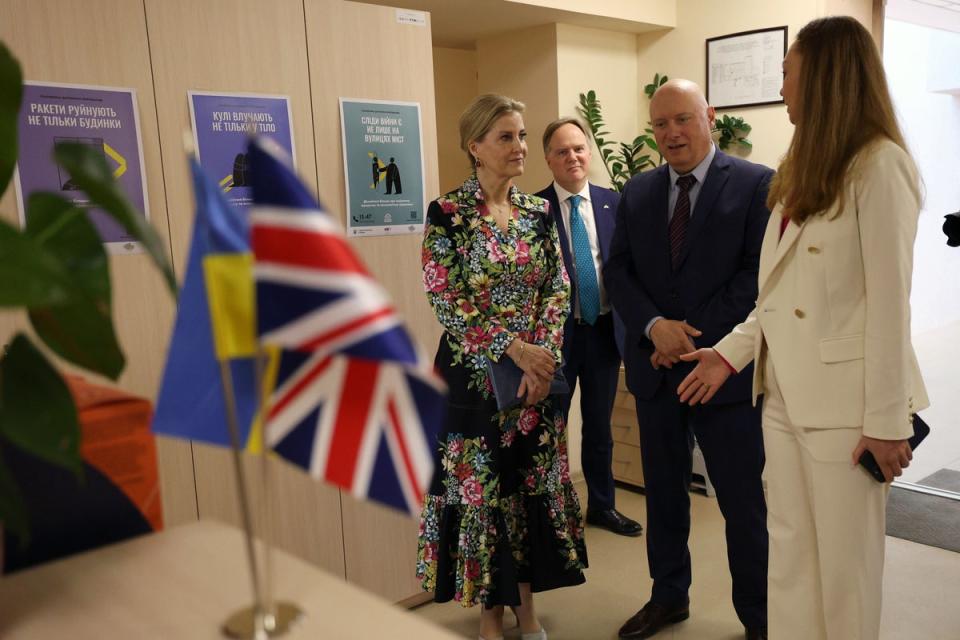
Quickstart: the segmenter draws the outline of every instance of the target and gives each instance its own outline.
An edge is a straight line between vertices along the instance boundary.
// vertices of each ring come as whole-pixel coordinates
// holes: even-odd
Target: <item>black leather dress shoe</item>
[[[643,530],[641,525],[637,522],[623,515],[615,509],[610,509],[606,510],[588,510],[586,520],[587,524],[598,526],[609,530],[616,534],[633,537],[640,536]]]
[[[622,640],[638,640],[648,638],[654,635],[666,626],[680,622],[689,618],[689,606],[686,604],[674,607],[669,607],[649,601],[645,606],[626,622],[619,630],[618,637]]]
[[[758,628],[747,628],[745,634],[745,640],[768,640],[768,631],[767,627],[760,627]]]

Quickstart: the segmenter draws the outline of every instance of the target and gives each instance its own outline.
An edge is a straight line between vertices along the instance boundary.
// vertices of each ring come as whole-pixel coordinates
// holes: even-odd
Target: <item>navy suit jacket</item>
[[[685,320],[703,333],[693,340],[696,347],[711,347],[748,316],[756,302],[760,250],[769,214],[765,203],[772,169],[732,157],[717,151],[700,188],[677,270],[672,268],[667,228],[670,179],[667,165],[634,176],[626,184],[619,203],[616,228],[604,271],[604,279],[609,298],[627,326],[624,354],[628,387],[636,397],[649,400],[665,381],[675,389],[694,365],[677,363],[670,369],[654,369],[649,360],[655,346],[643,333],[648,321],[657,316],[675,320]],[[710,403],[734,402],[751,399],[752,366],[729,379]]]
[[[590,184],[589,189],[599,243],[602,263],[605,265],[610,255],[610,249],[616,225],[616,213],[620,195],[609,189]],[[536,194],[549,202],[551,212],[557,224],[563,260],[571,282],[571,306],[576,298],[577,279],[574,262],[556,191],[552,184]],[[565,362],[569,361],[569,351],[572,343],[570,338],[575,330],[575,320],[572,308],[564,326],[563,358]],[[624,352],[625,328],[618,314],[614,311],[614,323],[615,339],[622,358]],[[602,273],[597,273],[598,278],[602,277]]]

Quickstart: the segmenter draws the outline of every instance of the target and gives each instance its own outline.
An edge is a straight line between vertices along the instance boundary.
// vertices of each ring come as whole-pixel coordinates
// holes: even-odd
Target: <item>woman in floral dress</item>
[[[460,118],[461,145],[476,171],[460,187],[430,203],[422,251],[424,282],[430,303],[444,329],[435,362],[449,385],[448,415],[438,443],[437,470],[421,518],[417,572],[425,589],[434,591],[438,603],[454,599],[468,607],[481,603],[481,640],[494,640],[502,637],[504,604],[514,607],[524,640],[545,640],[546,636],[534,610],[532,593],[582,583],[587,562],[579,501],[569,479],[565,425],[548,388],[555,369],[559,365],[564,321],[569,310],[569,282],[559,250],[558,233],[544,199],[519,192],[512,180],[523,173],[527,149],[522,118],[523,104],[502,96],[484,95],[475,99]],[[496,361],[509,356],[523,371],[522,404],[499,412],[487,372],[486,358]]]

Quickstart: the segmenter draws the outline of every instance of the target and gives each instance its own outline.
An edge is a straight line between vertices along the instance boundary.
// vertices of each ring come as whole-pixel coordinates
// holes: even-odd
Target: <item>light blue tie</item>
[[[577,276],[578,295],[581,319],[591,325],[595,323],[600,311],[599,286],[588,233],[579,211],[579,206],[582,199],[581,195],[572,195],[569,199],[571,206],[570,223],[574,257]]]

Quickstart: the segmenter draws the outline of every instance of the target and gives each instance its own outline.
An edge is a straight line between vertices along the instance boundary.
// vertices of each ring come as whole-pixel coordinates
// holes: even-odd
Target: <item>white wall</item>
[[[960,96],[929,91],[931,78],[936,78],[938,88],[943,88],[940,80],[954,70],[960,57],[960,33],[947,32],[894,20],[886,20],[884,39],[884,61],[890,87],[907,142],[921,172],[926,192],[915,248],[913,288],[911,300],[913,339],[932,404],[923,414],[934,429],[929,442],[919,450],[912,466],[905,473],[905,479],[915,481],[945,466],[960,468],[960,400],[957,395],[960,354],[960,248],[947,247],[942,231],[943,215],[960,209]]]
[[[630,141],[642,131],[646,118],[637,119],[637,35],[561,24],[557,24],[558,109],[560,116],[578,116],[579,94],[595,90],[600,101],[606,128],[611,134],[608,138],[620,142]],[[610,181],[598,151],[594,148],[589,178],[592,183],[609,187]],[[538,142],[537,151],[542,151]]]
[[[479,93],[498,93],[512,97],[525,103],[524,123],[527,131],[529,152],[524,174],[515,181],[522,192],[535,193],[550,183],[552,177],[539,152],[539,136],[549,122],[557,118],[557,24],[549,24],[483,38],[477,41],[477,84]]]
[[[929,76],[940,77],[956,67],[960,58],[960,33],[940,32],[930,28],[888,19],[885,28],[885,45],[884,60],[891,91],[908,144],[919,166],[926,190],[924,208],[921,215],[916,246],[912,300],[914,333],[918,334],[960,321],[960,250],[946,246],[942,231],[943,215],[960,209],[960,96],[933,92],[928,89]],[[952,43],[954,55],[945,58],[943,51]],[[935,45],[938,55],[930,55]]]
[[[639,118],[644,125],[648,119],[649,102],[643,92],[643,86],[651,81],[655,73],[666,74],[672,78],[685,78],[698,83],[705,89],[706,76],[705,39],[748,30],[787,25],[789,44],[803,25],[818,16],[820,0],[797,0],[789,4],[764,0],[741,0],[735,3],[710,2],[703,0],[677,0],[677,27],[670,31],[638,35],[638,89]],[[754,128],[749,137],[753,144],[753,150],[747,159],[775,168],[788,146],[793,132],[783,104],[726,110],[717,113],[741,116]]]

